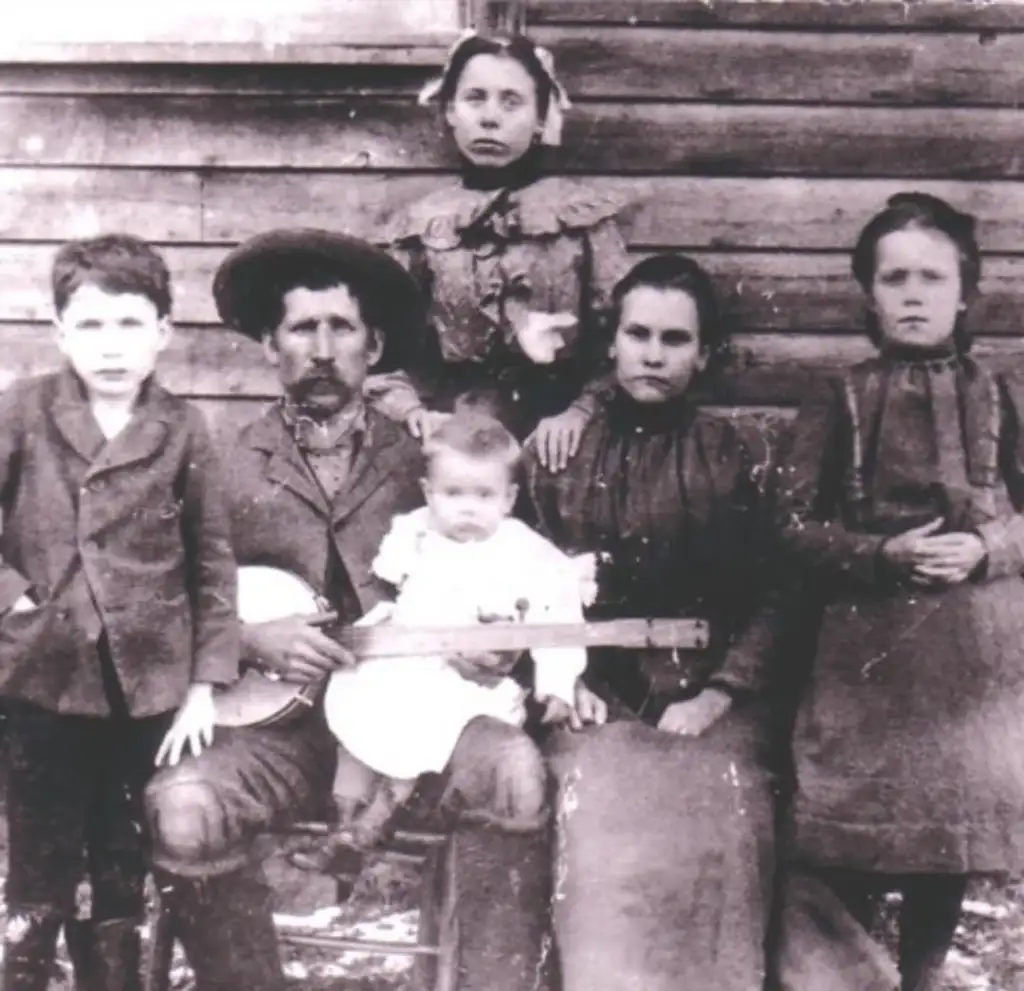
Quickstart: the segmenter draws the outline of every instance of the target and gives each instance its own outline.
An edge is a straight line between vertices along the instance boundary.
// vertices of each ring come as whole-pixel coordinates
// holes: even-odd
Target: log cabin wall
[[[659,0],[534,0],[528,7],[532,33],[552,48],[575,104],[555,167],[645,197],[628,224],[635,252],[680,248],[701,260],[718,279],[736,336],[738,360],[723,402],[784,405],[797,399],[806,367],[852,360],[868,352],[859,331],[862,302],[849,272],[849,251],[859,226],[897,189],[933,190],[978,215],[986,256],[982,298],[972,312],[982,349],[1013,355],[1022,345],[1024,294],[1024,115],[1024,10],[1012,3],[832,3]],[[432,186],[451,165],[436,117],[416,106],[414,93],[436,66],[437,54],[409,48],[404,65],[210,61],[0,63],[0,384],[57,362],[48,334],[47,272],[54,249],[66,237],[127,229],[163,246],[176,278],[177,341],[162,365],[165,383],[199,402],[221,429],[240,424],[276,389],[253,344],[217,328],[210,296],[211,274],[226,250],[243,237],[277,225],[315,225],[371,234],[382,211]]]

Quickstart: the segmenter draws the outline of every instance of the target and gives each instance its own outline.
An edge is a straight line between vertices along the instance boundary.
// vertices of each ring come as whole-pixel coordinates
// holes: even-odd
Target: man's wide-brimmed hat
[[[219,317],[227,325],[257,340],[270,328],[268,317],[279,305],[284,293],[312,278],[317,286],[328,285],[336,274],[337,283],[347,285],[363,304],[363,318],[383,334],[383,354],[373,371],[384,372],[414,365],[424,343],[425,305],[417,286],[403,267],[385,251],[362,239],[320,229],[276,229],[256,236],[234,248],[220,265],[214,277],[213,292]]]

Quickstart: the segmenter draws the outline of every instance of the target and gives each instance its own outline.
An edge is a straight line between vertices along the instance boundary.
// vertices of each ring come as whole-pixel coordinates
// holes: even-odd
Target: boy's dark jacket
[[[4,514],[0,545],[0,692],[64,714],[108,715],[96,644],[103,631],[132,717],[154,715],[178,707],[190,682],[228,683],[237,675],[238,660],[235,569],[221,475],[201,413],[150,380],[144,387],[135,416],[121,434],[106,444],[89,408],[82,385],[70,369],[15,384],[0,397],[0,502]],[[39,604],[27,613],[7,612],[25,591]]]

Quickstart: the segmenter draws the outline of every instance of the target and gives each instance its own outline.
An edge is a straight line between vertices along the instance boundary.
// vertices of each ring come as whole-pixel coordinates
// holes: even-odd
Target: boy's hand
[[[729,711],[732,705],[732,698],[726,693],[714,688],[707,688],[695,698],[669,705],[658,724],[658,729],[682,736],[699,737],[708,730]]]
[[[442,412],[430,411],[423,407],[418,407],[409,414],[406,419],[406,425],[411,435],[416,439],[427,440],[430,436],[451,414]]]
[[[535,430],[532,438],[542,465],[553,473],[563,471],[577,453],[584,429],[591,418],[588,413],[576,406],[571,406],[561,414],[542,420]]]
[[[324,678],[340,668],[353,666],[357,661],[349,651],[327,636],[316,626],[310,623],[310,617],[293,616],[262,623],[242,625],[243,655],[278,673],[282,680],[304,684]]]
[[[199,756],[203,749],[212,743],[215,723],[215,713],[212,684],[198,683],[191,686],[159,748],[155,761],[156,765],[175,766],[179,761],[187,744],[192,756]]]

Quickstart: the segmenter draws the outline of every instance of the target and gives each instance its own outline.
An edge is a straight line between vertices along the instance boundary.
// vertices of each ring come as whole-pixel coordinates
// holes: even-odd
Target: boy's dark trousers
[[[133,720],[122,711],[106,718],[60,715],[19,700],[7,703],[9,870],[6,885],[8,921],[5,933],[3,991],[45,991],[54,964],[55,946],[61,926],[65,926],[79,991],[130,991],[139,984],[139,925],[143,916],[146,849],[142,800],[145,784],[152,775],[155,755],[173,714]],[[86,924],[75,919],[75,892],[86,871],[92,887],[91,920]]]

